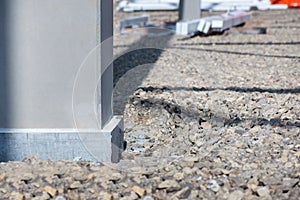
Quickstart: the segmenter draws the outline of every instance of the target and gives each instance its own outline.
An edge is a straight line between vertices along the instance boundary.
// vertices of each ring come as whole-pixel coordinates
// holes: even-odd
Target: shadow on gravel
[[[179,105],[163,100],[154,98],[146,99],[139,97],[140,104],[144,107],[157,107],[157,109],[164,109],[168,111],[172,115],[176,115],[181,116],[182,113],[189,117],[198,120],[201,126],[201,122],[209,121],[213,126],[223,126],[221,127],[235,126],[246,123],[250,125],[250,128],[257,126],[269,125],[273,127],[296,127],[300,128],[300,122],[294,122],[290,120],[284,120],[280,118],[272,118],[268,119],[260,117],[256,118],[241,118],[237,117],[231,118],[225,118],[215,113],[211,110],[209,111],[199,112],[188,110]],[[250,89],[248,91],[244,88],[236,89],[238,88],[227,88],[223,89],[213,88],[208,89],[206,88],[192,88],[178,87],[174,88],[166,87],[142,87],[137,88],[146,92],[159,92],[177,90],[194,91],[198,92],[205,91],[222,90],[229,91],[248,92],[268,92],[281,94],[292,93],[296,94],[300,93],[300,88],[294,89],[282,89],[276,90],[266,89],[266,90],[258,88],[258,89]]]
[[[200,43],[182,43],[179,45],[186,46],[197,46],[201,45],[206,46],[214,46],[221,45],[219,46],[228,45],[263,45],[261,46],[268,45],[298,45],[300,44],[300,40],[299,42],[218,42]]]
[[[201,126],[201,122],[209,122],[214,127],[232,127],[237,126],[241,124],[249,124],[249,127],[252,128],[256,126],[264,126],[269,125],[273,127],[284,127],[286,128],[291,127],[295,127],[300,128],[300,122],[294,122],[290,120],[283,120],[279,118],[273,118],[269,119],[258,117],[260,118],[241,118],[237,117],[231,118],[225,118],[215,113],[211,110],[208,112],[197,112],[185,109],[181,106],[164,100],[152,98],[142,99],[144,98],[139,97],[140,103],[141,101],[141,106],[151,108],[149,107],[160,109],[164,109],[168,111],[172,115],[177,115],[180,119],[182,114],[186,115],[190,118],[198,121]]]
[[[129,52],[127,49],[125,53],[125,54],[122,55],[115,60],[114,61],[114,87],[120,78],[124,75],[130,70],[134,69],[135,67],[156,62],[163,51],[163,50],[159,49],[143,47],[138,47],[140,48],[131,50],[130,51],[131,47],[129,47]],[[147,76],[148,72],[141,75],[143,77]],[[141,84],[140,80],[138,83],[136,83],[137,86]],[[136,80],[129,80],[134,82]]]
[[[280,29],[285,29],[289,28],[296,29],[300,29],[300,26],[292,26],[289,25],[285,26],[272,26],[267,28]]]
[[[205,49],[200,47],[196,48],[191,46],[208,46],[237,45],[270,45],[268,46],[277,45],[300,45],[300,42],[273,42],[267,43],[247,42],[232,42],[217,42],[215,43],[192,43],[194,44],[184,43],[180,44],[180,46],[166,46],[166,48],[175,49],[184,49],[198,51],[210,52],[219,53],[231,54],[240,55],[255,56],[280,58],[295,59],[300,59],[300,56],[276,55],[271,55],[255,53],[245,52],[230,51],[213,49]],[[117,47],[130,47],[126,45],[117,45],[119,46],[114,46]],[[185,47],[182,46],[187,46]]]
[[[253,127],[258,125],[261,126],[265,125],[269,125],[273,127],[296,127],[300,128],[300,122],[295,122],[288,120],[283,120],[279,118],[272,118],[268,120],[269,119],[263,118],[256,118],[244,119],[236,118],[232,120],[228,120],[225,125],[231,126],[235,126],[245,121],[249,121],[250,123],[250,128],[254,128]]]
[[[238,45],[257,45],[266,46],[270,46],[275,45],[273,46],[288,45],[299,45],[300,43],[300,41],[296,41],[294,42],[210,42],[186,43],[181,43],[178,45],[183,46],[213,46]],[[131,47],[128,45],[117,45],[114,47]],[[300,26],[299,27],[300,29]]]
[[[296,59],[300,59],[300,56],[296,56],[280,55],[271,55],[255,53],[245,52],[229,51],[225,50],[209,49],[198,48],[188,47],[170,47],[168,48],[175,49],[179,49],[183,50],[185,49],[197,51],[210,52],[218,53],[231,54],[240,55],[255,56],[268,57],[275,58],[279,58]]]
[[[149,36],[145,35],[140,38],[139,41],[127,46],[127,50],[116,56],[116,58],[113,63],[114,69],[114,88],[118,91],[114,92],[119,96],[114,98],[114,113],[117,114],[123,115],[125,107],[129,97],[142,83],[144,79],[148,74],[152,67],[146,67],[147,64],[154,64],[159,58],[164,50],[163,49],[168,46],[169,41],[172,37],[172,35],[164,36],[164,40],[159,37],[151,37],[152,43],[154,43],[154,46],[145,45],[144,43],[148,38]],[[123,76],[129,71],[139,66],[143,67],[143,70],[139,70],[139,74],[138,77],[133,77],[129,80],[123,80],[126,82],[131,82],[127,85],[119,85],[116,89],[116,85],[122,76]],[[118,47],[117,45],[113,47]]]
[[[198,92],[211,91],[220,90],[227,91],[231,91],[245,93],[251,93],[255,92],[266,93],[288,94],[288,93],[293,94],[299,94],[300,92],[300,87],[291,89],[284,89],[260,88],[255,87],[251,88],[240,87],[236,87],[216,88],[207,88],[201,87],[203,88],[193,87],[154,87],[150,86],[152,87],[141,87],[137,88],[147,92],[160,91],[193,91]]]

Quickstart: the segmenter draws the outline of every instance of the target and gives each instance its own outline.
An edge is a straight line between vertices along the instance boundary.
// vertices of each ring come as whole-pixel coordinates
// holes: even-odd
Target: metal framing
[[[188,35],[198,31],[202,33],[207,34],[211,32],[221,32],[230,28],[231,27],[239,25],[251,20],[252,15],[250,12],[236,11],[235,12],[231,12],[220,15],[197,19],[197,20],[178,22],[176,25],[176,33],[179,35]]]
[[[143,27],[148,23],[150,16],[148,15],[139,15],[141,16],[136,16],[123,19],[120,20],[120,32],[122,33],[124,28],[129,27],[135,27],[135,26],[139,27]]]

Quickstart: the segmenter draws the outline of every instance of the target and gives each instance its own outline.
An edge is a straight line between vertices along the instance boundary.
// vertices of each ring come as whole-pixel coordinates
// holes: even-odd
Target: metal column
[[[117,162],[120,158],[123,141],[123,117],[113,116],[112,106],[113,68],[112,64],[113,4],[112,0],[45,0],[41,1],[33,0],[1,0],[0,5],[0,161],[19,160],[33,155],[40,159],[49,159],[53,160],[70,159],[96,160]]]
[[[194,20],[200,18],[201,10],[201,0],[180,0],[179,7],[179,21],[185,21]]]

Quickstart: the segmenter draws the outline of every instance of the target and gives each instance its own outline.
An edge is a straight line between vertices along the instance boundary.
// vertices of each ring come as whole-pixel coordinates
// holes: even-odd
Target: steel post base
[[[35,157],[40,160],[83,160],[97,162],[97,161],[112,162],[119,162],[123,148],[124,141],[123,140],[123,121],[122,117],[116,116],[101,130],[87,130],[65,129],[0,129],[0,162],[14,161],[18,161],[28,157]]]

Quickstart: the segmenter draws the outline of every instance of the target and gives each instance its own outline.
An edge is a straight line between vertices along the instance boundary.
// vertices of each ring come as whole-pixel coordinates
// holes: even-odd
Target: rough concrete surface
[[[284,11],[253,11],[253,26],[267,27],[267,34],[229,34],[195,38],[184,40],[180,36],[168,35],[161,36],[134,34],[116,35],[114,42],[115,60],[114,64],[115,76],[114,106],[115,114],[124,114],[125,138],[127,142],[127,149],[123,154],[123,159],[119,164],[99,163],[80,161],[39,161],[29,157],[20,162],[0,163],[0,199],[146,199],[283,199],[299,199],[300,191],[300,10],[293,9]],[[159,23],[164,20],[176,20],[178,12],[147,12],[151,17],[152,22]],[[136,15],[144,13],[135,13],[129,14],[115,13],[116,24],[121,17]],[[203,12],[203,16],[215,14]]]

